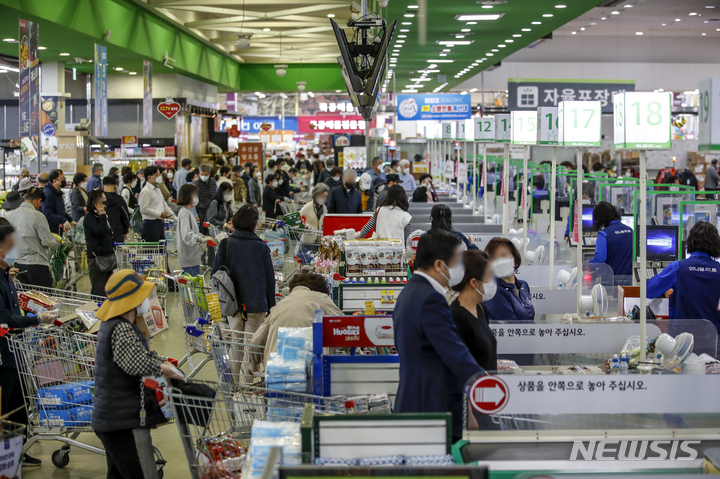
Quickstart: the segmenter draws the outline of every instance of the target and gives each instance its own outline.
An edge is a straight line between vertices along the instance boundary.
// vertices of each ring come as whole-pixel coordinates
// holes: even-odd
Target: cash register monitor
[[[647,261],[658,261],[669,262],[677,260],[678,242],[678,226],[654,225],[650,225],[646,226],[647,236],[646,244],[647,250]],[[636,235],[638,241],[636,250],[639,258],[639,230]]]
[[[626,226],[630,228],[635,229],[634,219],[634,215],[622,215],[621,218],[621,222]]]
[[[581,216],[582,222],[583,233],[593,230],[594,223],[593,218],[593,213],[596,205],[582,205],[582,212]]]

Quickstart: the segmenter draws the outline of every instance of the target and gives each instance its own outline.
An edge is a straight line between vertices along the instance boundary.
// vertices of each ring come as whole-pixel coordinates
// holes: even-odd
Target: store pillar
[[[65,92],[65,64],[57,62],[46,62],[41,64],[40,137],[40,143],[39,148],[43,159],[39,167],[39,171],[50,171],[58,167],[67,173],[74,173],[76,169],[76,162],[74,153],[64,160],[58,141],[58,132],[65,132],[65,99],[70,97],[70,94]]]

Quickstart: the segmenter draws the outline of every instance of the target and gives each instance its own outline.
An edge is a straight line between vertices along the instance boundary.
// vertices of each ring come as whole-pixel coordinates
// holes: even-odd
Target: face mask
[[[232,201],[232,195],[224,195],[224,197],[223,197],[225,202],[229,202]]]
[[[486,302],[491,300],[495,296],[497,289],[497,283],[494,281],[487,283],[483,283],[483,287],[485,292],[483,295],[479,290],[475,289],[478,294],[482,295],[482,302]]]
[[[4,257],[4,261],[10,266],[14,265],[17,259],[17,247],[15,244],[12,249],[6,253],[3,250]]]
[[[443,263],[445,267],[449,270],[449,278],[443,273],[441,271],[441,275],[448,281],[448,286],[452,287],[457,285],[461,282],[463,278],[465,273],[465,269],[463,261],[458,261],[458,263],[455,267],[451,268],[447,267],[447,265]]]
[[[355,185],[354,183],[345,183],[344,186],[348,189],[354,189]]]
[[[60,184],[61,189],[62,188],[65,188],[67,185],[66,180],[62,180]]]
[[[135,188],[137,184],[137,180],[136,180],[132,182],[131,185],[132,188]]]
[[[192,198],[192,204],[193,206],[197,206],[199,203],[199,197],[196,196]]]
[[[325,197],[320,197],[315,200],[318,205],[322,205],[326,203],[327,198]]]
[[[258,173],[255,173],[255,176],[258,180],[261,176],[261,173],[260,172],[256,172]]]
[[[285,171],[289,170],[289,166],[288,164],[284,164],[281,168],[284,172]]]
[[[145,298],[145,300],[136,308],[137,316],[138,317],[143,316],[150,311],[150,305],[149,298]]]
[[[200,175],[200,177],[201,181],[206,182],[210,179],[209,175]]]
[[[627,177],[631,177],[631,173],[630,172],[626,172],[625,175]]]
[[[494,273],[497,277],[502,279],[510,277],[514,273],[515,267],[514,258],[501,258],[492,263]]]
[[[386,185],[382,184],[377,187],[377,191],[378,193],[384,190]]]
[[[167,173],[167,177],[168,179],[172,179],[174,175],[172,172],[168,172],[170,173]]]
[[[431,183],[429,181],[425,181],[424,183],[423,181],[423,186],[427,187],[425,188],[430,188]]]
[[[278,182],[279,185],[282,185],[283,184],[284,180],[280,179]]]
[[[409,174],[410,170],[409,168],[405,168],[402,170],[403,174],[407,174],[405,175]]]
[[[278,185],[278,181],[273,181],[271,184],[273,188],[276,188]]]
[[[79,186],[84,189],[88,188],[87,187],[87,182],[84,182],[79,185]]]

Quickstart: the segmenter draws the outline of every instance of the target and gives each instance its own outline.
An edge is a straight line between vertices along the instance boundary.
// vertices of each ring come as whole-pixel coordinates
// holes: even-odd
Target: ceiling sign
[[[720,150],[720,78],[714,78],[701,81],[699,85],[699,105],[698,110],[699,124],[699,152],[716,152]]]
[[[536,144],[537,132],[537,113],[532,111],[511,111],[511,139],[513,144]]]
[[[302,133],[364,133],[366,122],[360,115],[339,115],[301,116],[297,117],[298,123],[298,131]]]
[[[175,102],[171,96],[167,96],[164,102],[158,104],[158,111],[164,116],[168,119],[171,119],[180,111],[181,107],[179,103]]]
[[[510,78],[508,82],[508,109],[513,110],[535,110],[539,107],[557,107],[561,101],[601,101],[602,113],[612,113],[612,103],[613,95],[627,91],[635,91],[635,80],[584,80],[562,79],[516,79]]]
[[[561,101],[558,108],[559,122],[558,126],[559,138],[559,145],[572,147],[593,146],[601,146],[601,105],[600,101]]]
[[[401,121],[424,120],[461,120],[471,118],[472,108],[471,99],[471,95],[440,93],[436,94],[397,95],[397,110],[398,114],[397,119]]]
[[[614,103],[613,123],[614,127],[614,141],[616,149],[671,149],[671,114],[672,92],[626,92],[615,95],[613,99]]]

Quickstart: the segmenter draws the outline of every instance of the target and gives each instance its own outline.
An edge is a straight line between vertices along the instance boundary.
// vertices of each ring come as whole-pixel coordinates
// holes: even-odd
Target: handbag
[[[100,256],[95,256],[95,262],[97,267],[99,271],[105,273],[109,272],[113,272],[118,266],[117,262],[117,258],[115,254]]]
[[[191,424],[203,427],[208,426],[214,407],[214,402],[217,391],[208,384],[189,380],[186,382],[171,378],[170,382],[172,386],[182,393],[174,402],[176,418],[180,422],[184,424]]]

